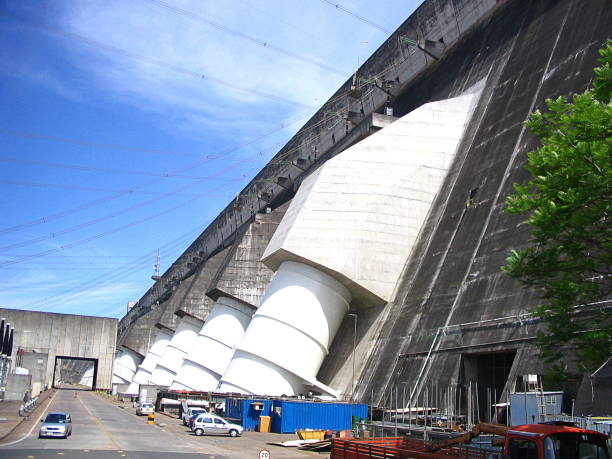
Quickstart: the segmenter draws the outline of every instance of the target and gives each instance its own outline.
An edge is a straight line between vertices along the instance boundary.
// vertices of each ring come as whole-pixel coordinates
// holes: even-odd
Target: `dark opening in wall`
[[[475,421],[493,422],[497,409],[493,405],[506,401],[501,399],[502,393],[508,378],[517,351],[512,351],[478,354],[463,354],[462,359],[460,377],[460,383],[462,387],[460,405],[465,408],[466,414],[469,410]],[[503,410],[497,410],[498,415],[504,416]],[[497,419],[497,422],[505,422],[505,419]]]
[[[56,356],[53,377],[53,387],[61,389],[69,389],[92,390],[96,390],[96,381],[98,369],[98,359],[64,356]]]

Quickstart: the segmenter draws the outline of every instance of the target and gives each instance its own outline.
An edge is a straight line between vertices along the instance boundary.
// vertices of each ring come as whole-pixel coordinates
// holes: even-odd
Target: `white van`
[[[242,426],[230,423],[224,419],[218,416],[210,414],[202,414],[196,418],[193,424],[192,430],[196,436],[201,436],[205,434],[216,435],[224,435],[226,434],[232,437],[236,437],[242,433],[244,429]]]
[[[200,407],[188,407],[187,409],[183,411],[182,418],[183,425],[187,426],[191,417],[197,414],[202,414],[207,413],[207,409]]]

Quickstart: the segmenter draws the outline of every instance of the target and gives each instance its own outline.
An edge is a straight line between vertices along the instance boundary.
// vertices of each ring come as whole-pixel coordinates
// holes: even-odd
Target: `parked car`
[[[154,413],[154,404],[150,402],[144,402],[139,405],[136,409],[136,414],[139,415],[146,415]]]
[[[189,420],[195,415],[206,413],[207,413],[207,410],[203,408],[199,407],[188,407],[187,410],[183,411],[182,416],[182,421],[185,426],[189,425]]]
[[[191,416],[188,421],[188,427],[191,429],[193,426],[195,419],[201,414],[206,414],[204,413],[198,413]]]
[[[45,419],[41,419],[42,424],[39,433],[39,438],[48,437],[57,437],[66,438],[72,434],[72,423],[70,414],[65,412],[49,412]]]
[[[193,424],[192,430],[196,436],[201,436],[205,434],[216,435],[222,435],[226,434],[232,437],[235,437],[241,434],[244,430],[242,426],[228,422],[228,421],[218,416],[206,413],[198,416],[195,420]]]

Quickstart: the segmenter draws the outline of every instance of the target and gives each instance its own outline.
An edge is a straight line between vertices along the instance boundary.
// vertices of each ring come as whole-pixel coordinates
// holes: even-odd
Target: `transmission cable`
[[[362,22],[388,35],[392,35],[393,32],[389,30],[384,27],[377,24],[363,16],[345,7],[340,4],[330,0],[320,0],[329,5],[334,7],[338,10],[342,11],[347,14],[348,14]]]
[[[196,179],[200,177],[195,176],[176,174],[172,174],[156,173],[138,170],[114,169],[71,164],[36,160],[11,157],[0,157],[0,162],[46,167],[65,169],[87,172],[114,174],[134,175],[172,179]]]
[[[16,20],[29,27],[40,29],[52,34],[79,41],[134,60],[151,64],[170,70],[174,72],[190,76],[224,86],[250,94],[255,94],[262,97],[279,102],[315,109],[316,107],[297,101],[285,98],[277,95],[264,92],[257,89],[243,86],[229,82],[220,78],[181,67],[177,65],[166,62],[159,59],[141,55],[116,46],[101,42],[72,32],[68,32],[45,24],[31,22],[19,17],[12,15],[0,10],[0,15]]]
[[[11,180],[4,180],[0,179],[0,184],[5,184],[23,187],[46,188],[86,191],[112,193],[127,193],[131,195],[140,194],[165,197],[172,195],[193,196],[200,195],[197,193],[191,193],[179,191],[175,192],[165,192],[128,189],[114,189],[65,184],[61,183],[26,182]],[[221,180],[209,176],[206,181]]]
[[[170,253],[192,238],[194,234],[200,233],[205,225],[199,225],[194,228],[163,245],[160,248],[140,256],[135,260],[128,262],[118,269],[114,269],[108,273],[104,273],[80,284],[78,286],[70,288],[61,293],[43,299],[30,302],[17,307],[19,309],[27,308],[33,305],[39,305],[37,309],[45,308],[54,303],[65,302],[67,298],[72,298],[87,293],[89,287],[94,286],[98,287],[106,285],[119,278],[124,278],[126,273],[133,272],[134,268],[157,254],[158,250],[161,254]]]
[[[277,46],[271,43],[251,36],[243,32],[233,29],[215,21],[206,18],[198,14],[169,4],[161,0],[143,0],[173,13],[207,25],[216,29],[256,44],[268,49],[318,67],[325,70],[339,75],[345,77],[347,76],[347,72],[339,70],[335,68],[298,54],[294,52]]]
[[[4,234],[21,230],[33,226],[61,218],[122,197],[130,193],[128,191],[112,196],[103,197],[57,213],[6,228],[0,229],[0,234]],[[239,150],[267,137],[272,134],[278,132],[303,118],[304,114],[300,117],[293,120],[289,123],[282,123],[279,128],[275,128],[249,140],[240,145],[226,149],[215,155],[208,155],[203,159],[197,162],[191,163],[184,167],[169,172],[167,173],[172,175],[181,173],[199,166],[209,161],[219,159]],[[132,190],[148,187],[158,182],[159,179],[152,179],[133,186],[129,189]]]

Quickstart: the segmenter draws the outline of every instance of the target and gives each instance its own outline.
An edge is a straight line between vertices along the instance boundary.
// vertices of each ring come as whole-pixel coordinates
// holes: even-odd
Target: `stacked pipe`
[[[198,335],[198,331],[202,328],[204,322],[196,317],[184,314],[181,320],[165,351],[157,363],[152,375],[152,380],[156,385],[163,386],[170,386],[174,380],[184,360],[196,339]]]
[[[172,390],[209,391],[215,390],[221,377],[231,358],[235,347],[242,337],[251,319],[253,308],[236,300],[226,297],[221,297],[215,303],[211,312],[181,366],[170,388]]]
[[[114,361],[113,368],[113,384],[127,384],[131,383],[138,369],[138,367],[142,362],[144,358],[137,353],[126,347],[123,347],[118,353]]]

